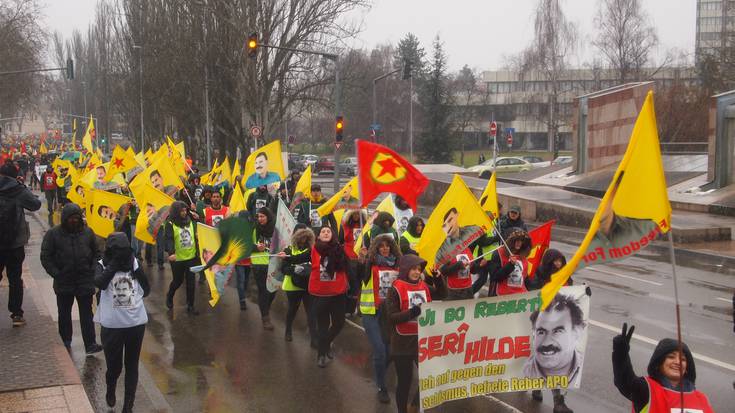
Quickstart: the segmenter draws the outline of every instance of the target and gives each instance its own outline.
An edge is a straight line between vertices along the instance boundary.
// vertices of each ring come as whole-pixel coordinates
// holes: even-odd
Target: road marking
[[[344,320],[349,324],[356,328],[357,328],[365,332],[365,328],[354,322],[348,319]]]
[[[698,360],[723,368],[735,372],[735,365],[718,360],[698,353],[692,352],[693,357]],[[589,319],[589,324],[593,325],[600,328],[608,330],[617,334],[620,334],[622,328]],[[659,343],[658,341],[652,339],[635,333],[632,338],[655,346]]]
[[[730,299],[718,297],[715,298],[718,300],[719,300],[729,303],[733,301]]]
[[[641,282],[650,284],[656,286],[663,286],[663,284],[656,282],[635,277],[621,274],[598,268],[590,267],[586,270],[602,273],[619,277],[629,279],[635,280]]]

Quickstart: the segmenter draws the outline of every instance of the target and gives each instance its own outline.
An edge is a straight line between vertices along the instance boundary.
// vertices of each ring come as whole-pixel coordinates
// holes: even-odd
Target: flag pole
[[[675,311],[677,334],[679,357],[679,365],[682,365],[683,345],[681,331],[680,304],[678,290],[678,280],[676,268],[676,263],[673,236],[673,230],[669,227],[668,236],[670,257],[672,268],[675,304]],[[683,385],[682,381],[684,377],[683,373],[681,373],[679,384],[680,401],[681,411],[683,413],[684,411],[684,400]]]

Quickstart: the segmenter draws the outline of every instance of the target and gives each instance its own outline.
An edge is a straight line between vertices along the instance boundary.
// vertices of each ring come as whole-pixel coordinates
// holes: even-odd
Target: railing
[[[696,155],[701,154],[708,154],[709,142],[661,142],[660,145],[662,154]]]

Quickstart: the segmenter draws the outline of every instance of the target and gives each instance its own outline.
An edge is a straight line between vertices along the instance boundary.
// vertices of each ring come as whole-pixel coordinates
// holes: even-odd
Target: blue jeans
[[[250,266],[235,265],[236,279],[236,285],[240,302],[245,301],[250,272]]]
[[[380,323],[380,310],[377,310],[375,315],[362,314],[362,323],[373,351],[373,359],[376,383],[379,389],[383,389],[386,387],[385,382],[385,377],[387,368],[388,352],[388,344],[383,340]]]

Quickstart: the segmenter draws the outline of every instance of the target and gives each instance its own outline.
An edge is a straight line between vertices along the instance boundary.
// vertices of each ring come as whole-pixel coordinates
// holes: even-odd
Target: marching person
[[[258,209],[255,215],[255,225],[252,236],[255,247],[251,257],[251,267],[252,273],[255,278],[258,291],[258,305],[260,310],[263,328],[268,331],[275,329],[270,320],[269,314],[271,305],[275,297],[275,292],[268,291],[266,282],[268,274],[268,267],[270,259],[270,245],[275,227],[275,219],[272,212],[269,208],[264,206]]]
[[[346,259],[344,252],[331,228],[325,225],[320,229],[319,234],[311,253],[311,260],[312,266],[308,289],[309,293],[314,297],[314,314],[317,322],[318,334],[318,348],[317,365],[322,368],[326,367],[328,359],[334,359],[331,350],[331,344],[344,326],[345,318],[345,294],[347,290]]]
[[[388,234],[393,237],[394,240],[398,240],[398,234],[394,227],[395,218],[390,213],[383,211],[379,212],[377,211],[371,227],[367,231],[363,231],[363,248],[366,249],[370,247],[371,239],[383,234]]]
[[[217,227],[220,221],[227,217],[229,210],[227,206],[223,205],[223,201],[222,196],[219,192],[213,192],[210,199],[211,204],[204,208],[204,223],[209,226],[213,227]]]
[[[432,298],[441,299],[445,295],[446,291],[442,277],[438,276],[431,277],[434,284],[433,288],[423,281],[422,274],[427,264],[425,260],[413,254],[402,255],[399,261],[399,271],[398,278],[388,290],[386,304],[387,318],[391,327],[390,348],[391,357],[394,362],[398,381],[396,389],[396,404],[399,413],[407,413],[410,388],[412,383],[414,365],[418,365],[418,318],[422,311],[421,303],[431,302]],[[418,410],[419,390],[417,387],[411,404],[414,410]]]
[[[360,259],[363,263],[361,271],[361,291],[359,303],[362,316],[362,323],[372,348],[375,378],[378,389],[378,398],[381,403],[390,403],[390,398],[386,387],[385,378],[388,362],[388,343],[383,336],[380,322],[383,309],[381,305],[386,298],[387,292],[392,286],[398,275],[398,264],[401,254],[395,240],[389,234],[383,234],[373,238],[372,244],[365,254],[361,254]]]
[[[288,307],[286,319],[285,341],[292,341],[292,326],[301,303],[303,302],[307,317],[307,324],[313,348],[318,346],[315,320],[312,314],[312,298],[307,292],[311,270],[311,250],[315,241],[315,237],[312,231],[305,225],[297,224],[291,240],[291,245],[285,248],[278,256],[283,259],[284,271],[284,277],[282,288],[286,293],[288,301]]]
[[[81,208],[72,202],[62,208],[61,223],[47,232],[43,239],[40,260],[47,273],[54,279],[53,286],[57,298],[58,316],[58,331],[65,347],[70,351],[73,334],[71,312],[74,301],[77,302],[83,339],[87,356],[101,351],[102,347],[96,343],[96,335],[93,319],[92,302],[95,291],[94,279],[96,262],[99,254],[94,233],[83,221]]]
[[[240,311],[247,311],[247,288],[249,283],[251,266],[251,257],[246,257],[235,264],[235,279],[239,302]],[[247,210],[238,211],[238,217],[249,220],[251,220],[251,216]]]
[[[16,179],[18,171],[11,162],[7,162],[0,167],[0,224],[3,228],[0,232],[0,280],[2,276],[2,268],[6,268],[9,285],[9,291],[8,310],[14,327],[19,327],[25,324],[22,307],[24,291],[22,276],[22,268],[25,257],[25,248],[30,236],[29,226],[25,218],[25,210],[36,211],[40,209],[42,203],[32,192]]]
[[[95,285],[101,290],[98,310],[93,320],[101,325],[101,339],[103,344],[107,368],[106,377],[107,390],[105,398],[109,407],[114,407],[116,403],[116,383],[125,365],[125,375],[123,412],[132,412],[137,387],[139,358],[148,317],[143,301],[150,291],[149,282],[124,233],[114,232],[107,238],[105,251],[102,259],[96,265]]]
[[[47,202],[48,218],[48,223],[51,228],[53,225],[53,214],[55,209],[57,189],[57,176],[51,165],[48,165],[45,172],[41,176],[41,189],[45,196]]]
[[[714,412],[705,394],[695,389],[696,372],[694,360],[687,345],[670,338],[665,338],[658,343],[650,359],[647,369],[647,376],[641,377],[636,376],[629,356],[630,342],[635,326],[628,327],[624,322],[621,334],[613,338],[613,349],[612,358],[614,378],[614,384],[622,395],[632,402],[632,409],[634,413],[645,412],[679,412],[677,411],[712,413]]]
[[[261,185],[252,193],[251,193],[246,202],[246,207],[252,216],[255,216],[261,208],[267,208],[272,211],[276,211],[277,205],[275,197],[269,193],[266,185]]]
[[[169,219],[165,225],[165,249],[171,268],[173,277],[166,298],[166,305],[169,310],[173,309],[175,292],[185,281],[186,291],[187,313],[194,315],[200,314],[194,307],[195,289],[195,276],[189,268],[198,264],[198,242],[193,221],[187,204],[181,201],[176,201],[171,205]]]
[[[335,237],[337,237],[336,228],[337,228],[337,224],[333,214],[328,214],[322,217],[318,213],[317,209],[323,205],[327,200],[323,195],[321,186],[318,184],[312,184],[311,189],[311,198],[309,205],[310,210],[308,212],[309,224],[317,236],[323,226],[328,226],[333,229]]]
[[[355,243],[359,238],[362,231],[362,227],[367,218],[365,212],[360,209],[349,209],[345,211],[342,224],[339,229],[338,234],[339,241],[342,246],[348,261],[348,267],[347,271],[349,286],[346,313],[351,316],[355,313],[357,304],[357,296],[360,289],[361,281],[358,272],[358,256],[354,249]]]
[[[419,242],[425,226],[423,218],[417,216],[413,216],[408,220],[407,229],[401,234],[400,243],[399,241],[400,249],[402,254],[411,254],[418,255],[416,248]]]
[[[529,269],[527,257],[531,249],[531,241],[530,237],[526,231],[520,228],[511,228],[505,241],[510,251],[505,248],[500,248],[493,253],[489,265],[489,275],[491,283],[491,288],[490,295],[506,295],[527,292],[525,283],[528,278],[528,271]]]

